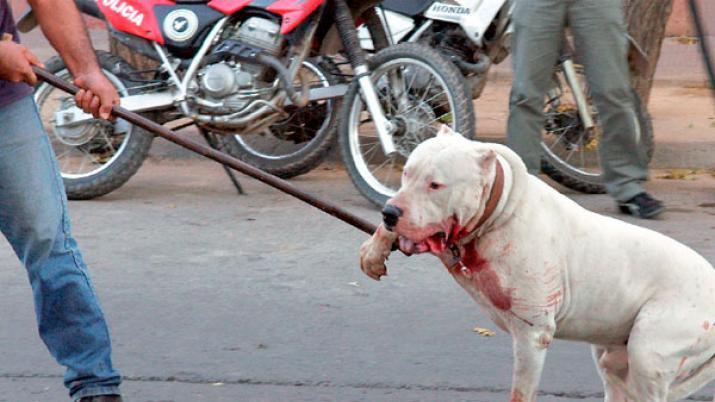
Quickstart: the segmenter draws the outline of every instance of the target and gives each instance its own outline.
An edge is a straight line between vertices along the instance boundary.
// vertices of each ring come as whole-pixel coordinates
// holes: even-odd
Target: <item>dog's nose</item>
[[[384,207],[382,211],[383,219],[384,224],[389,228],[394,227],[397,223],[403,212],[399,207],[389,204]]]

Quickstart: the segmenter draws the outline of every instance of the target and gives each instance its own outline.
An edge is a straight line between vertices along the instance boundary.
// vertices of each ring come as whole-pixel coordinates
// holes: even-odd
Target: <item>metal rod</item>
[[[370,222],[349,212],[334,204],[305,192],[286,181],[263,171],[224,153],[180,136],[167,128],[156,123],[144,117],[118,106],[113,106],[112,111],[114,115],[153,133],[165,139],[256,179],[301,200],[314,207],[366,233],[371,234],[375,232],[376,226]],[[74,95],[79,89],[75,86],[41,68],[35,66],[33,69],[38,78],[64,91]]]

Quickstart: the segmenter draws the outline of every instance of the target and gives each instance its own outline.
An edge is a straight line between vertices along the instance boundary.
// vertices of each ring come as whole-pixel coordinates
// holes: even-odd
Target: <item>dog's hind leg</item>
[[[660,303],[655,299],[641,308],[632,328],[627,345],[629,370],[628,375],[628,383],[629,393],[634,396],[636,401],[661,402],[666,402],[677,399],[671,397],[671,386],[678,383],[676,379],[684,367],[694,363],[697,355],[693,348],[698,347],[700,336],[703,331],[700,325],[687,325],[689,316],[682,312],[689,312],[691,306],[674,304],[672,299],[668,299],[668,303]],[[679,312],[682,317],[675,318],[668,316],[667,312]]]
[[[604,387],[604,402],[627,402],[627,388],[628,358],[625,346],[607,347],[596,345],[592,345],[592,353],[598,373],[602,380]]]
[[[689,376],[681,381],[674,384],[668,397],[668,401],[671,402],[677,401],[685,398],[715,379],[715,355],[710,360],[690,374]],[[715,397],[712,401],[715,402]]]
[[[657,369],[631,364],[629,372],[628,395],[631,395],[632,401],[668,402],[669,388],[669,382],[663,380],[664,372]]]

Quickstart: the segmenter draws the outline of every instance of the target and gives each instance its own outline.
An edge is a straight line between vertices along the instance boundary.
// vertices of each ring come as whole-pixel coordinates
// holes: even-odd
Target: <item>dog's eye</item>
[[[436,182],[431,182],[429,186],[431,190],[436,190],[440,189],[444,187],[444,185]]]

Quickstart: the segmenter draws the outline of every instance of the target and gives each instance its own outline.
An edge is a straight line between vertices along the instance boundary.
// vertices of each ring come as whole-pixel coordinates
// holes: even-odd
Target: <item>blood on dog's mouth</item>
[[[432,230],[426,233],[422,232],[421,235],[417,235],[420,240],[416,240],[414,235],[412,236],[406,233],[399,236],[399,247],[401,251],[408,255],[428,252],[439,255],[449,248],[463,236],[462,227],[459,223],[456,216],[452,216],[440,224],[432,226]]]
[[[442,231],[438,231],[422,240],[417,242],[411,240],[404,236],[399,236],[399,242],[400,250],[409,255],[428,252],[439,255],[452,246],[461,236],[461,230],[459,225],[453,225],[448,232]]]
[[[419,242],[415,242],[403,236],[399,236],[400,249],[407,254],[413,254],[429,252],[439,254],[441,254],[448,246],[446,232],[440,231]]]

